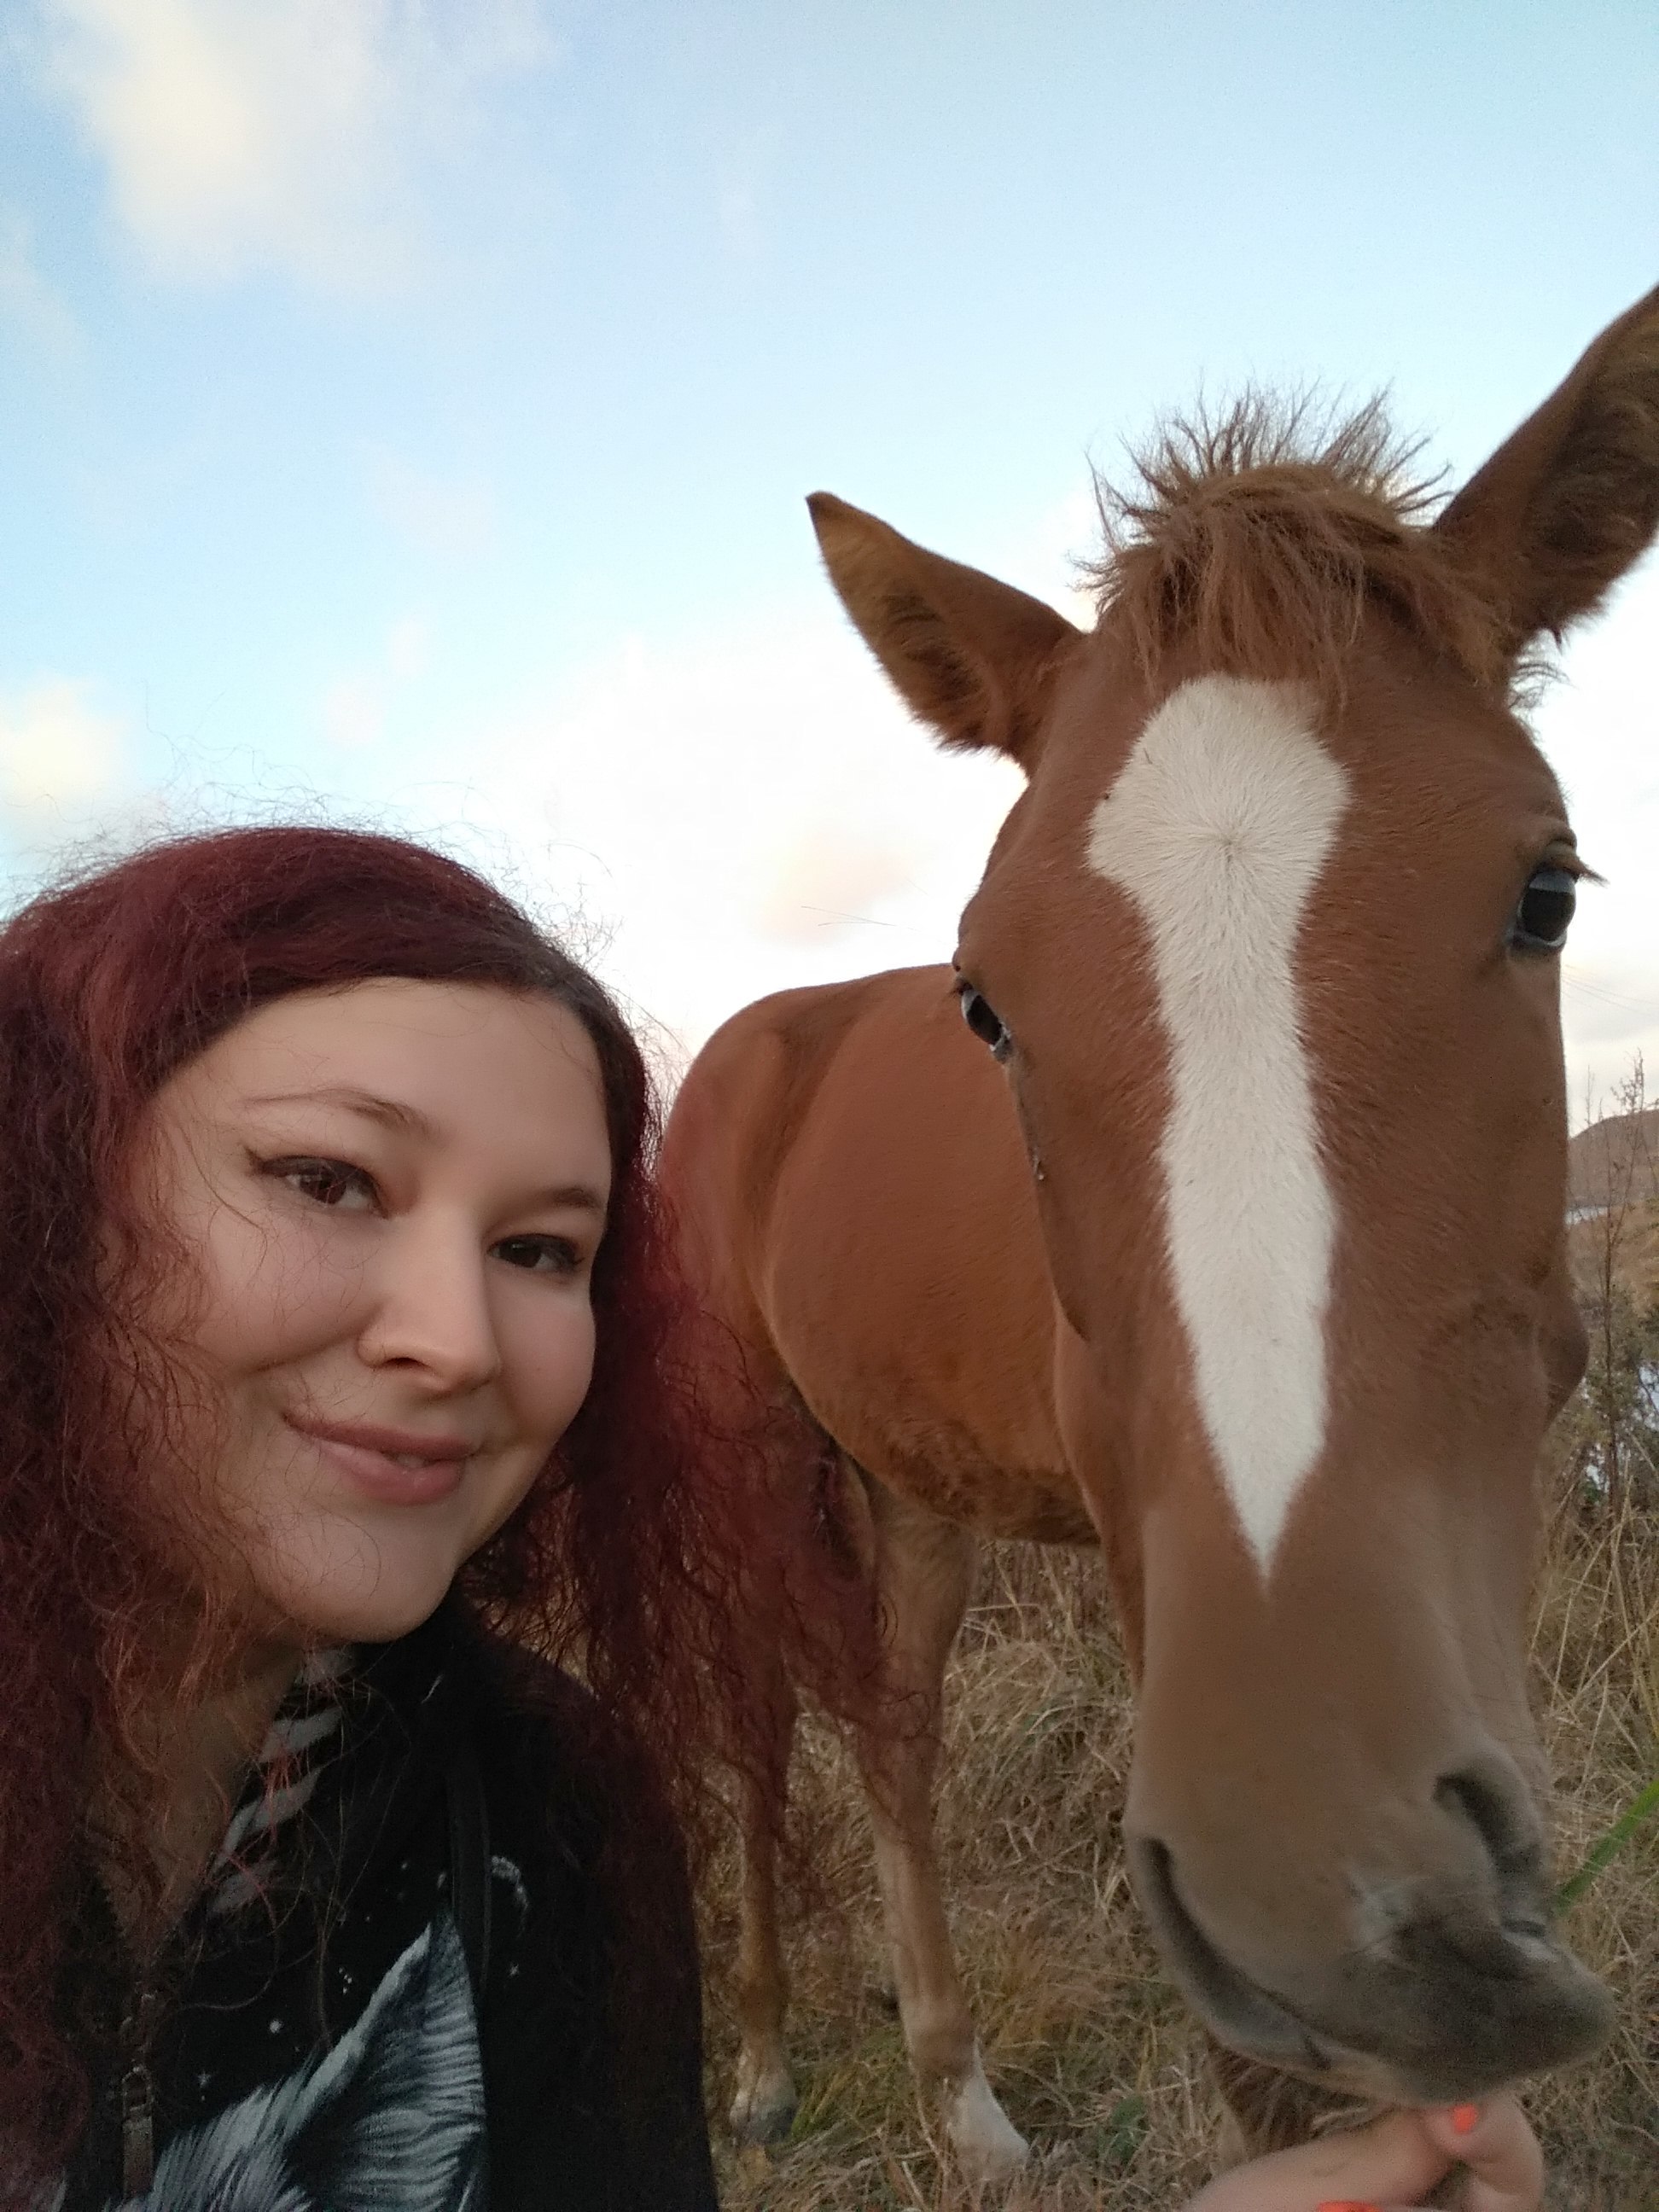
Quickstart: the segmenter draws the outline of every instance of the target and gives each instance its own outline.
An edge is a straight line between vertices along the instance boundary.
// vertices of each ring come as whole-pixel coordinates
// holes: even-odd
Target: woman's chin
[[[303,1644],[386,1644],[410,1633],[431,1617],[447,1593],[461,1563],[453,1546],[392,1544],[367,1547],[360,1540],[322,1559],[308,1547],[303,1558],[293,1553],[279,1565],[287,1571],[259,1577],[262,1597],[281,1611]]]
[[[398,1595],[370,1604],[343,1608],[311,1628],[311,1640],[333,1644],[381,1644],[392,1643],[422,1626],[438,1608],[449,1588],[448,1583],[420,1595]]]

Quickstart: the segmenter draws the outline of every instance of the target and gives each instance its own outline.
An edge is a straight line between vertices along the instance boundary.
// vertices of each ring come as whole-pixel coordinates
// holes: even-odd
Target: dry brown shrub
[[[1006,1545],[989,1551],[951,1672],[940,1837],[955,1928],[991,2077],[1012,2118],[1036,2146],[1035,2170],[1001,2201],[1009,2212],[1172,2212],[1211,2175],[1219,2144],[1219,2117],[1197,2034],[1161,1973],[1127,1890],[1117,1833],[1131,1746],[1127,1684],[1096,1557]],[[951,2212],[973,2202],[940,2167],[917,2102],[889,1998],[866,1824],[851,1765],[825,1727],[805,1724],[794,1778],[833,1913],[816,1912],[790,1931],[793,1988],[790,2039],[803,2099],[793,2140],[776,2154],[720,2148],[724,2202],[736,2212]],[[1547,1553],[1534,1649],[1540,1714],[1559,1784],[1559,1864],[1571,1870],[1659,1766],[1659,1516],[1599,1510],[1564,1468],[1551,1468]],[[1659,2198],[1659,1824],[1652,1824],[1606,1871],[1571,1916],[1575,1942],[1617,1993],[1619,2034],[1595,2062],[1532,2091],[1529,2101],[1551,2157],[1558,2212],[1656,2212]],[[717,1979],[733,1935],[730,1882],[721,1884],[711,1913],[713,2080],[721,2109],[733,2044]]]

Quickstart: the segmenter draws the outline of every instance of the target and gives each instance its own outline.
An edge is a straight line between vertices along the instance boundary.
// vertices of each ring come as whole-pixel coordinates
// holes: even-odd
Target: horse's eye
[[[1533,953],[1556,953],[1564,947],[1575,908],[1577,879],[1571,871],[1548,865],[1535,870],[1517,907],[1510,933],[1511,949]]]
[[[984,996],[965,981],[957,986],[963,1018],[973,1034],[987,1045],[995,1060],[1005,1062],[1012,1048],[1012,1040],[1009,1031]]]

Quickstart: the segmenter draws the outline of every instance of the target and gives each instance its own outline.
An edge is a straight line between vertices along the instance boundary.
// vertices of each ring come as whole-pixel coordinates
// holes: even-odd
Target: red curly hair
[[[86,2086],[58,2013],[70,1887],[82,1857],[94,1757],[131,1745],[135,1710],[155,1683],[148,1634],[179,1571],[131,1477],[136,1443],[157,1411],[146,1399],[143,1287],[170,1263],[131,1211],[129,1162],[139,1115],[168,1077],[256,1008],[293,993],[386,976],[490,987],[556,1000],[585,1024],[602,1071],[614,1175],[609,1225],[592,1277],[598,1352],[585,1404],[521,1508],[465,1569],[462,1584],[477,1606],[557,1659],[576,1659],[600,1706],[648,1755],[671,1803],[697,1828],[712,1741],[742,1703],[733,1578],[752,1540],[699,1408],[681,1300],[652,1175],[659,1114],[641,1048],[608,994],[501,893],[455,860],[391,836],[311,828],[239,829],[164,842],[34,900],[0,933],[0,2140],[29,2144],[29,2163],[58,2157],[84,2115]],[[120,1256],[121,1311],[110,1292],[112,1248]],[[198,1631],[198,1667],[215,1629],[204,1614]]]

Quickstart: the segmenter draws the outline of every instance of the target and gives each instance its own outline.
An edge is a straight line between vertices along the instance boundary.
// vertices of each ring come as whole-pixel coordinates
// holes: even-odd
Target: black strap
[[[452,1754],[445,1782],[448,1822],[451,1905],[467,1966],[477,2008],[482,2014],[490,1951],[492,1871],[489,1819],[482,1775],[471,1746],[463,1741]]]

